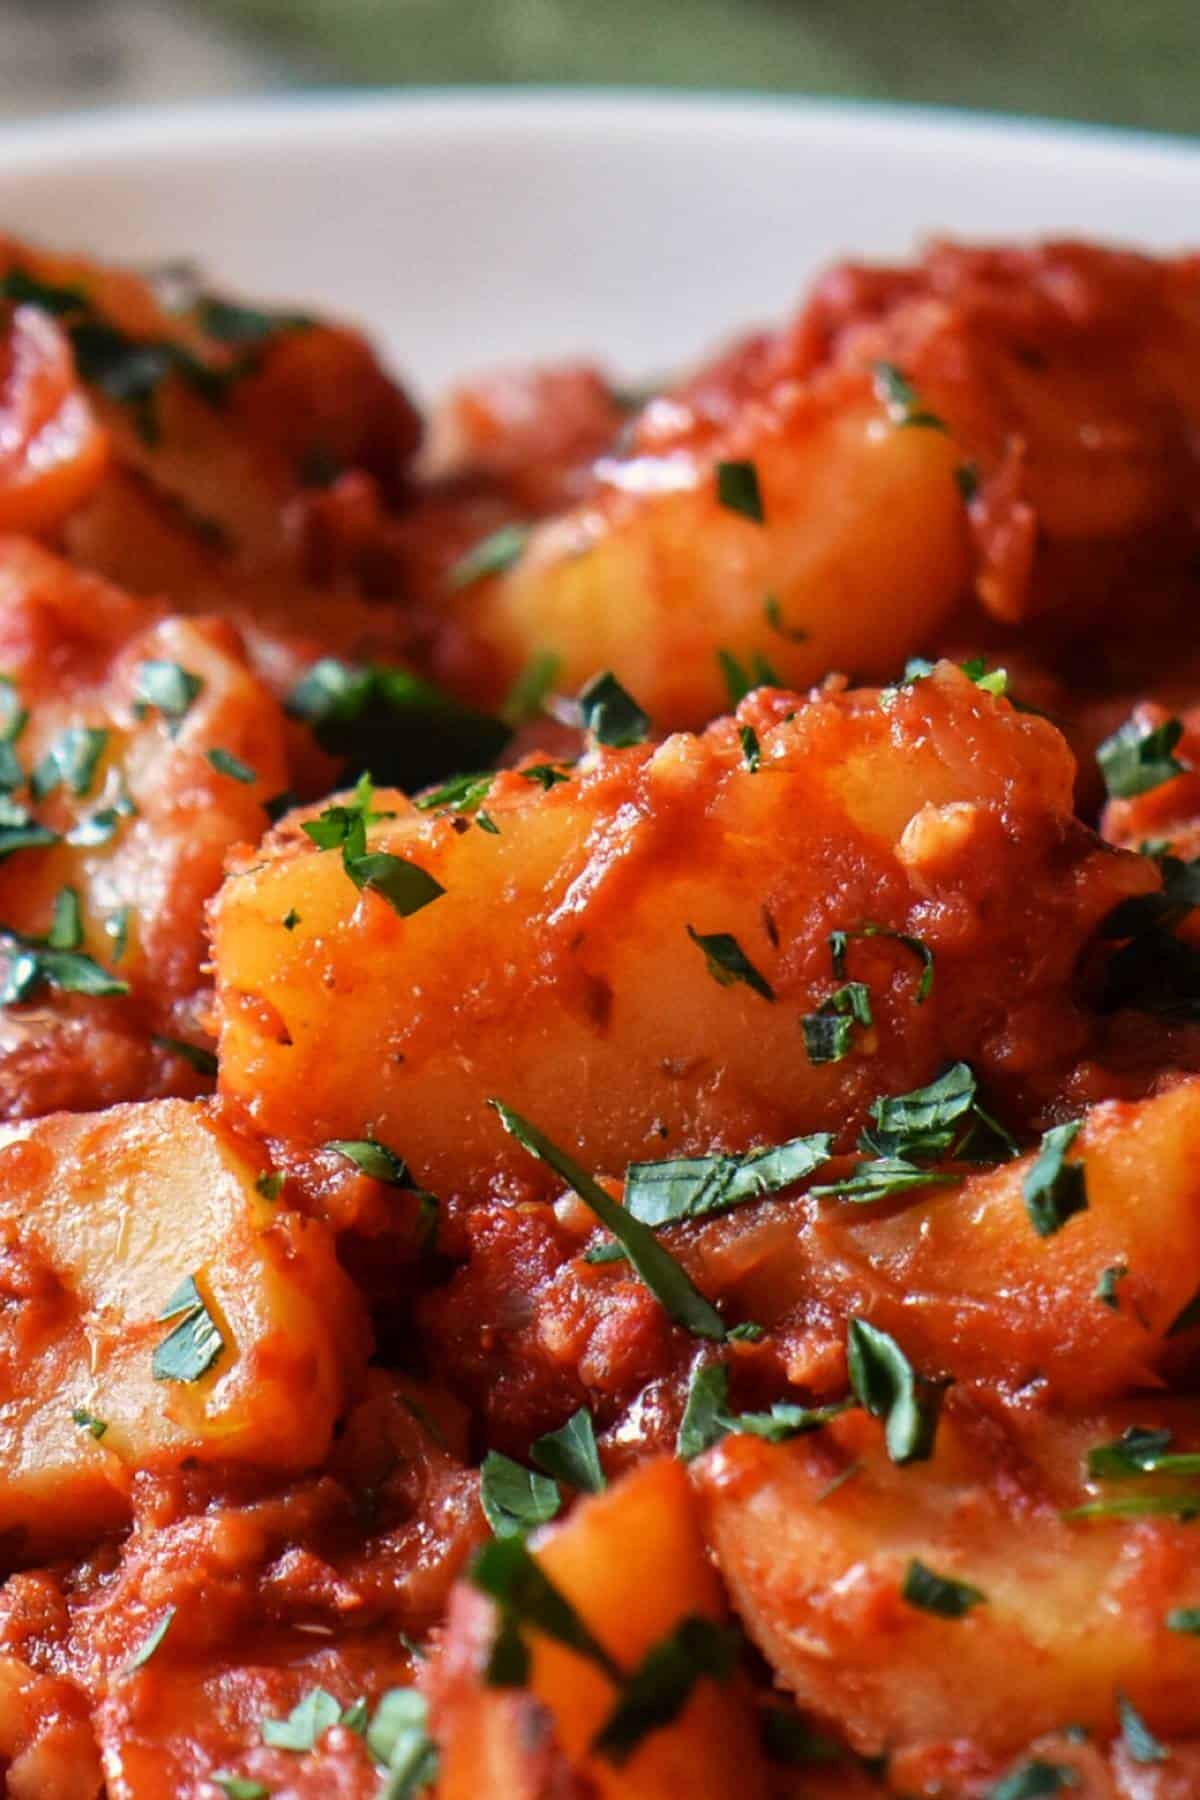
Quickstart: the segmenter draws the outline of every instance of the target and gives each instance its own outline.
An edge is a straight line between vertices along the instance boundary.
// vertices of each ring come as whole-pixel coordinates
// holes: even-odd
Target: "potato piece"
[[[1159,1478],[1093,1485],[1082,1474],[1088,1449],[1114,1440],[1131,1424],[1170,1427],[1181,1450],[1198,1442],[1194,1405],[1184,1402],[1128,1403],[1091,1418],[1011,1411],[952,1389],[930,1462],[898,1468],[886,1456],[880,1427],[860,1412],[848,1414],[823,1433],[778,1447],[744,1436],[728,1438],[693,1467],[710,1541],[742,1620],[782,1681],[805,1707],[839,1726],[861,1753],[898,1752],[948,1740],[968,1740],[987,1756],[1010,1757],[1041,1733],[1078,1723],[1104,1735],[1115,1730],[1115,1693],[1124,1691],[1156,1734],[1196,1730],[1196,1641],[1166,1628],[1166,1613],[1200,1600],[1193,1526],[1167,1518],[1065,1520],[1061,1513],[1100,1494],[1143,1494],[1173,1484]],[[919,1609],[903,1600],[900,1587],[913,1557],[935,1574],[979,1589],[985,1598],[957,1618]]]
[[[555,654],[563,691],[572,692],[600,668],[612,667],[663,729],[699,725],[729,704],[717,650],[724,649],[747,665],[764,656],[784,684],[799,687],[839,668],[878,678],[900,670],[907,654],[927,642],[969,581],[966,518],[953,474],[961,453],[942,432],[898,428],[873,390],[870,376],[856,371],[808,389],[791,381],[741,412],[714,442],[670,399],[659,404],[668,427],[656,435],[654,405],[630,454],[598,463],[598,484],[575,509],[538,530],[520,563],[505,576],[466,588],[458,605],[468,629],[493,655],[502,690],[535,655]],[[757,473],[765,518],[760,523],[722,504],[716,487],[720,462],[752,462]]]
[[[0,1152],[0,1213],[8,1303],[0,1313],[7,1423],[0,1451],[0,1530],[17,1532],[27,1549],[90,1536],[124,1518],[133,1472],[197,1462],[236,1463],[295,1470],[318,1463],[365,1350],[365,1330],[358,1298],[340,1270],[324,1227],[280,1208],[255,1190],[263,1152],[207,1107],[169,1100],[89,1117],[62,1115],[5,1131]],[[203,1342],[163,1365],[161,1346],[172,1330],[184,1331],[177,1292],[189,1277],[220,1340],[216,1356],[202,1316],[197,1327]]]
[[[496,777],[485,806],[497,832],[415,810],[396,794],[377,795],[375,807],[397,816],[371,828],[371,847],[407,857],[440,881],[446,893],[408,918],[349,880],[336,851],[317,851],[293,819],[226,883],[213,910],[223,1084],[269,1133],[305,1142],[376,1132],[434,1188],[483,1182],[498,1163],[528,1179],[534,1166],[503,1134],[485,1100],[497,1095],[594,1168],[619,1171],[629,1159],[740,1147],[822,1127],[850,1135],[876,1093],[916,1087],[953,1055],[976,1059],[982,1077],[1042,1079],[1076,1054],[1088,1027],[1069,991],[1080,946],[1118,898],[1156,883],[1153,867],[1105,848],[1070,817],[1071,759],[1058,733],[946,669],[888,698],[865,691],[814,698],[761,694],[738,714],[760,734],[761,768],[749,771],[732,720],[697,738],[587,756],[570,780],[543,791],[518,772]],[[914,1003],[921,963],[887,936],[853,941],[848,972],[871,985],[875,1024],[854,1055],[834,1064],[810,1064],[799,1021],[833,989],[828,932],[873,921],[923,937],[935,956],[935,988],[924,1005]],[[715,979],[690,932],[730,935],[774,995]]]
[[[0,341],[0,531],[51,531],[96,488],[107,466],[108,440],[76,378],[69,346],[55,321],[42,310],[23,305],[15,308]]]
[[[0,671],[7,678],[5,719],[26,708],[29,718],[12,747],[25,780],[11,798],[60,839],[48,847],[17,849],[0,862],[0,928],[38,939],[49,932],[59,894],[70,888],[80,903],[80,951],[131,992],[111,997],[43,984],[0,1016],[0,1115],[11,1117],[197,1089],[196,1072],[176,1054],[151,1041],[155,1034],[195,1043],[206,953],[202,906],[219,883],[225,852],[236,842],[257,839],[267,822],[262,802],[286,786],[282,713],[249,670],[237,635],[222,622],[165,618],[20,539],[0,540]],[[148,662],[175,665],[197,684],[190,706],[178,718],[139,701],[141,671]],[[73,743],[80,753],[48,783],[39,779],[49,754]]]
[[[82,1693],[52,1675],[40,1674],[16,1657],[0,1654],[0,1776],[8,1800],[93,1800],[99,1794],[102,1780],[99,1756]]]
[[[530,1637],[531,1663],[527,1695],[499,1694],[483,1685],[481,1669],[495,1624],[490,1603],[465,1588],[456,1595],[442,1655],[430,1678],[434,1704],[434,1732],[443,1748],[442,1800],[492,1800],[547,1791],[533,1780],[539,1767],[554,1766],[548,1735],[571,1771],[600,1800],[672,1800],[678,1794],[724,1800],[735,1790],[750,1800],[765,1794],[765,1775],[751,1727],[751,1711],[738,1678],[723,1686],[702,1679],[676,1721],[647,1734],[620,1768],[588,1748],[613,1706],[613,1683],[590,1663],[538,1634]],[[720,1619],[723,1603],[697,1531],[685,1473],[674,1460],[660,1459],[644,1465],[611,1490],[581,1502],[566,1523],[543,1534],[536,1545],[539,1564],[621,1666],[629,1670],[688,1615]],[[530,1697],[544,1710],[541,1731]]]
[[[1196,1291],[1200,1257],[1200,1176],[1194,1148],[1200,1140],[1200,1080],[1139,1104],[1109,1103],[1093,1108],[1069,1155],[1086,1169],[1087,1208],[1047,1238],[1036,1234],[1022,1191],[1033,1158],[874,1208],[812,1197],[735,1213],[711,1226],[686,1258],[706,1291],[735,1297],[738,1311],[774,1330],[860,1315],[896,1335],[921,1369],[1019,1386],[1039,1379],[1064,1400],[1083,1403],[1154,1382],[1170,1327]],[[1114,1272],[1109,1305],[1096,1290],[1105,1270]]]

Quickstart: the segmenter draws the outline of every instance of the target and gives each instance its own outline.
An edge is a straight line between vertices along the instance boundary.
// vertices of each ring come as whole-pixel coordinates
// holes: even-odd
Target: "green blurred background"
[[[0,0],[0,110],[16,116],[78,105],[233,95],[294,86],[552,82],[752,89],[963,106],[1193,133],[1200,121],[1200,0],[809,0]]]

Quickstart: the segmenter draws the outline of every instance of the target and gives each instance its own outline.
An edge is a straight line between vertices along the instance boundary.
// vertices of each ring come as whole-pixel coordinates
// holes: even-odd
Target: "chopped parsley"
[[[830,933],[828,939],[834,975],[837,979],[844,979],[848,942],[853,939],[885,938],[895,941],[911,952],[922,963],[922,971],[914,997],[916,1004],[923,1004],[932,989],[934,977],[934,954],[921,938],[878,924],[869,922],[857,928],[836,930]]]
[[[60,834],[37,822],[28,810],[6,795],[0,795],[0,862],[21,849],[49,847],[61,841]]]
[[[123,906],[105,918],[103,930],[113,944],[112,959],[115,964],[122,959],[128,947],[129,924],[132,910],[129,906]]]
[[[1167,1328],[1165,1336],[1170,1338],[1184,1334],[1200,1325],[1200,1289],[1189,1299]]]
[[[745,665],[728,649],[717,649],[715,655],[725,683],[730,707],[735,709],[748,694],[763,686],[778,687],[782,685],[781,679],[765,656],[758,652],[752,654]]]
[[[895,364],[885,361],[879,361],[874,364],[874,376],[876,393],[887,409],[890,418],[898,427],[932,429],[943,433],[947,431],[946,424],[939,416],[923,408],[911,383]]]
[[[1173,1453],[1170,1448],[1174,1435],[1167,1428],[1128,1427],[1113,1443],[1094,1447],[1088,1454],[1087,1466],[1090,1477],[1101,1479],[1119,1479],[1158,1473],[1192,1476],[1200,1475],[1200,1452]]]
[[[901,1597],[910,1606],[949,1619],[963,1618],[972,1607],[986,1602],[986,1597],[981,1590],[969,1584],[936,1573],[916,1558],[912,1558],[907,1566],[901,1587]]]
[[[802,628],[787,626],[782,617],[781,604],[777,595],[769,593],[765,596],[763,605],[764,615],[768,624],[777,634],[794,643],[807,642],[811,634]]]
[[[553,652],[544,652],[534,657],[514,681],[500,709],[500,717],[508,727],[514,728],[535,718],[543,711],[545,701],[552,690],[561,668],[561,658]]]
[[[622,1682],[615,1706],[590,1743],[592,1751],[617,1766],[624,1764],[648,1734],[669,1724],[683,1712],[701,1678],[727,1683],[740,1662],[740,1639],[736,1631],[704,1616],[686,1616],[668,1635],[651,1646],[634,1670]]]
[[[162,1321],[177,1320],[171,1330],[154,1351],[151,1366],[154,1379],[191,1383],[200,1379],[216,1362],[226,1347],[219,1329],[198,1289],[195,1278],[189,1275],[181,1283],[159,1316]]]
[[[1183,771],[1185,766],[1172,754],[1184,733],[1180,719],[1172,718],[1156,727],[1146,728],[1131,718],[1097,748],[1096,757],[1110,798],[1132,798],[1156,788]]]
[[[1151,1732],[1126,1695],[1117,1691],[1117,1707],[1123,1741],[1131,1760],[1140,1765],[1151,1765],[1166,1761],[1169,1753]]]
[[[322,1148],[335,1152],[349,1161],[363,1173],[386,1185],[404,1188],[413,1186],[406,1163],[398,1154],[373,1138],[358,1140],[328,1140]]]
[[[569,769],[549,763],[542,763],[519,768],[514,771],[520,778],[537,786],[545,791],[556,785],[568,782],[570,778]]]
[[[77,890],[65,885],[55,897],[51,923],[45,942],[50,949],[64,951],[78,951],[83,943],[83,928],[81,904]]]
[[[152,708],[160,712],[175,732],[203,689],[203,679],[170,660],[154,659],[143,662],[138,669],[135,681],[133,706],[134,716],[140,719]]]
[[[445,810],[465,814],[474,813],[487,796],[495,779],[494,772],[461,774],[417,797],[413,803],[421,811]]]
[[[1190,1522],[1200,1515],[1200,1493],[1169,1494],[1159,1493],[1144,1493],[1100,1499],[1065,1510],[1059,1515],[1066,1521],[1131,1517],[1170,1517],[1182,1522]]]
[[[339,1701],[326,1690],[318,1686],[308,1691],[284,1719],[263,1718],[260,1722],[260,1735],[264,1745],[305,1755],[315,1748],[327,1730],[344,1721],[343,1709]]]
[[[621,1682],[621,1670],[615,1660],[590,1631],[574,1607],[545,1574],[518,1535],[493,1539],[482,1547],[469,1567],[468,1578],[473,1585],[496,1602],[500,1610],[501,1626],[485,1676],[490,1685],[520,1685],[526,1677],[528,1654],[521,1634],[534,1629],[592,1662],[616,1684]]]
[[[761,761],[761,748],[757,733],[750,725],[742,725],[737,729],[745,763],[751,773],[758,773]]]
[[[1119,1309],[1119,1297],[1117,1293],[1117,1284],[1129,1274],[1128,1266],[1124,1264],[1114,1264],[1102,1270],[1094,1292],[1094,1298],[1114,1311]]]
[[[480,1499],[484,1513],[493,1532],[498,1538],[525,1534],[555,1517],[561,1507],[561,1494],[556,1481],[529,1469],[497,1451],[490,1451],[481,1465]]]
[[[228,1800],[270,1800],[270,1790],[262,1783],[252,1778],[242,1777],[225,1770],[215,1770],[209,1774],[207,1779],[221,1790]]]
[[[258,1194],[269,1201],[274,1201],[278,1199],[285,1184],[285,1176],[282,1171],[273,1170],[260,1172],[255,1179],[255,1189]]]
[[[868,1028],[873,1022],[869,990],[865,984],[855,981],[845,983],[822,1001],[816,1013],[802,1016],[801,1025],[809,1061],[814,1065],[840,1061],[852,1051],[854,1027]]]
[[[1083,1120],[1076,1119],[1047,1130],[1043,1135],[1037,1157],[1023,1178],[1022,1191],[1027,1211],[1037,1233],[1043,1237],[1055,1234],[1071,1216],[1087,1209],[1088,1203],[1084,1163],[1067,1163],[1066,1154],[1081,1129]]]
[[[216,1054],[210,1049],[168,1036],[153,1034],[153,1042],[185,1061],[201,1076],[215,1077],[218,1070],[218,1062]]]
[[[852,1173],[834,1182],[812,1188],[811,1192],[815,1197],[844,1199],[863,1205],[872,1204],[908,1191],[934,1185],[952,1185],[960,1179],[952,1173],[923,1168],[904,1158],[888,1156],[873,1158],[859,1163]]]
[[[257,779],[256,771],[227,750],[219,746],[209,749],[206,753],[206,759],[214,770],[219,773],[247,785],[254,783]]]
[[[223,344],[234,346],[259,345],[280,334],[312,328],[314,322],[309,315],[273,312],[231,301],[216,295],[205,294],[198,297],[194,309],[198,325],[203,332]]]
[[[505,1130],[530,1154],[550,1167],[586,1203],[602,1224],[624,1248],[635,1271],[674,1321],[698,1336],[718,1341],[726,1337],[725,1325],[716,1309],[695,1287],[683,1268],[658,1242],[652,1230],[612,1199],[595,1179],[528,1122],[497,1099],[488,1102],[495,1109]]]
[[[1079,1776],[1073,1768],[1039,1759],[1033,1759],[1023,1764],[989,1790],[985,1800],[1044,1800],[1048,1797],[1079,1785]]]
[[[899,1465],[928,1459],[932,1453],[938,1416],[938,1388],[921,1380],[895,1338],[861,1317],[850,1319],[847,1334],[847,1355],[851,1388],[860,1403],[871,1416],[884,1421],[886,1446],[890,1459]]]
[[[583,728],[601,745],[614,748],[632,747],[645,741],[650,737],[651,723],[649,717],[610,672],[604,672],[591,680],[578,695],[578,702]]]
[[[76,796],[85,796],[92,787],[100,760],[104,753],[109,735],[106,730],[88,727],[71,727],[58,737],[34,770],[29,782],[30,790],[36,800],[43,799],[64,782]]]
[[[703,952],[709,974],[722,986],[730,986],[738,982],[743,983],[772,1004],[776,998],[773,988],[746,956],[734,936],[724,933],[700,934],[689,923],[686,928],[688,936]]]
[[[128,1676],[146,1665],[156,1653],[167,1635],[176,1613],[175,1605],[168,1605],[162,1615],[133,1656],[126,1662],[121,1671],[122,1676]]]
[[[292,932],[301,921],[301,915],[292,907],[281,921],[285,930]]]
[[[1166,1616],[1165,1622],[1167,1629],[1177,1633],[1192,1635],[1200,1635],[1200,1607],[1172,1609]]]
[[[710,1216],[784,1189],[813,1173],[830,1155],[833,1140],[829,1133],[816,1133],[777,1145],[734,1154],[671,1159],[659,1162],[631,1164],[626,1173],[625,1208],[636,1218],[653,1227]]]
[[[108,1423],[83,1407],[78,1407],[72,1410],[71,1416],[74,1423],[98,1441],[103,1438],[108,1428]]]
[[[681,1460],[690,1461],[729,1434],[744,1433],[776,1444],[820,1429],[849,1409],[850,1401],[812,1408],[779,1400],[763,1411],[732,1412],[728,1406],[729,1370],[720,1362],[699,1362],[692,1370],[684,1413],[677,1436],[676,1451]]]
[[[9,962],[0,996],[0,1007],[27,1001],[41,986],[98,997],[126,995],[129,991],[128,984],[114,976],[81,951],[55,947],[48,940],[32,939],[0,927],[0,948],[9,954]]]
[[[436,879],[414,862],[387,852],[368,851],[365,834],[369,825],[395,815],[372,810],[374,787],[369,775],[362,775],[347,803],[335,803],[321,812],[317,819],[302,822],[302,831],[322,850],[340,848],[344,870],[357,889],[376,892],[402,917],[410,916],[441,896],[446,891]]]
[[[965,462],[956,466],[954,473],[954,478],[960,494],[965,504],[969,506],[978,495],[980,484],[977,466],[971,462]]]
[[[715,473],[717,499],[720,506],[759,524],[765,523],[765,511],[757,468],[753,461],[745,460],[717,461]]]
[[[606,1480],[600,1461],[592,1416],[586,1407],[580,1407],[558,1431],[542,1435],[533,1442],[530,1452],[533,1461],[550,1476],[582,1492],[597,1493],[605,1488]]]
[[[428,1729],[428,1703],[425,1696],[414,1688],[394,1688],[381,1697],[365,1729],[365,1742],[372,1756],[389,1777],[381,1800],[408,1800],[431,1784],[438,1773],[438,1754]]]
[[[461,557],[452,567],[447,578],[450,589],[461,590],[489,576],[506,572],[520,560],[531,534],[531,526],[510,523],[492,532]]]
[[[351,664],[329,656],[316,662],[287,697],[285,711],[308,724],[319,746],[342,763],[342,779],[372,770],[377,778],[412,792],[466,768],[477,768],[497,760],[511,737],[509,726],[500,719],[468,708],[404,668],[382,664]]]

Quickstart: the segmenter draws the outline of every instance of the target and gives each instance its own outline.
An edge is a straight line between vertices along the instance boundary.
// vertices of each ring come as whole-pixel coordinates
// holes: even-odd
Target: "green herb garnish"
[[[85,796],[92,787],[98,765],[108,742],[108,731],[99,728],[71,727],[57,738],[30,777],[30,791],[36,799],[42,799],[64,782],[76,796]]]
[[[483,578],[504,572],[513,567],[523,554],[531,533],[531,527],[513,523],[499,528],[478,543],[452,566],[447,579],[451,589],[458,590],[471,586]]]
[[[214,770],[219,773],[247,785],[254,783],[257,779],[256,771],[223,747],[213,747],[205,753],[206,759]]]
[[[763,686],[778,687],[782,685],[781,679],[764,655],[758,652],[752,654],[745,665],[728,649],[717,649],[716,656],[725,684],[731,709],[736,708],[748,694]]]
[[[759,524],[765,523],[765,512],[757,468],[752,461],[745,460],[717,461],[715,472],[717,500],[720,506]]]
[[[497,1672],[495,1652],[488,1667],[488,1681],[493,1685],[511,1685],[510,1680],[497,1681],[497,1673],[510,1677],[520,1660],[512,1654],[512,1639],[523,1648],[520,1635],[527,1630],[538,1631],[597,1665],[614,1683],[621,1683],[620,1666],[587,1627],[576,1610],[542,1570],[519,1535],[493,1539],[477,1553],[467,1573],[471,1584],[498,1603],[509,1642],[505,1644],[503,1666]]]
[[[735,937],[727,933],[700,934],[690,924],[686,927],[688,936],[703,952],[709,973],[721,986],[729,986],[741,982],[772,1004],[776,998],[773,988],[745,955]]]
[[[757,734],[750,725],[742,725],[737,729],[745,763],[751,773],[758,773],[761,761],[761,748]]]
[[[591,734],[599,745],[616,748],[631,747],[647,740],[651,731],[651,722],[648,716],[619,683],[610,671],[593,678],[580,693],[578,700],[583,728]]]
[[[198,1074],[209,1077],[215,1077],[218,1071],[218,1062],[216,1054],[210,1049],[168,1036],[154,1033],[152,1041],[172,1054],[177,1055],[194,1069]]]
[[[896,365],[885,361],[874,363],[875,388],[893,422],[900,427],[933,429],[943,433],[947,431],[946,423],[938,416],[923,408],[912,385]]]
[[[777,634],[794,643],[807,642],[811,634],[802,628],[787,626],[783,620],[780,601],[774,593],[769,593],[764,598],[763,609],[767,623]]]
[[[141,663],[135,681],[133,707],[135,717],[140,718],[151,708],[158,710],[170,723],[175,732],[204,687],[203,679],[186,670],[180,665],[169,660],[155,659]]]
[[[1043,1800],[1066,1789],[1079,1786],[1078,1772],[1067,1766],[1035,1759],[1027,1762],[989,1790],[986,1800]]]
[[[1156,727],[1146,728],[1131,718],[1097,748],[1096,757],[1110,798],[1132,798],[1158,787],[1185,769],[1172,753],[1184,734],[1181,720],[1173,718]]]
[[[683,1712],[700,1680],[706,1678],[722,1683],[730,1679],[740,1660],[740,1639],[735,1631],[704,1616],[688,1616],[648,1650],[635,1669],[624,1680],[612,1711],[592,1740],[591,1750],[617,1766],[624,1764],[647,1735],[670,1724]]]
[[[121,1670],[121,1676],[128,1676],[145,1666],[155,1654],[164,1640],[175,1616],[176,1610],[175,1605],[168,1605],[159,1620],[138,1649]]]
[[[847,1336],[848,1369],[853,1393],[868,1413],[885,1422],[885,1441],[890,1459],[899,1465],[928,1459],[932,1453],[937,1423],[937,1389],[921,1381],[899,1344],[886,1332],[860,1317],[849,1321]]]
[[[92,1437],[98,1441],[103,1438],[108,1428],[108,1423],[84,1407],[78,1407],[72,1410],[71,1418],[78,1427],[87,1431]]]
[[[625,1207],[634,1217],[653,1227],[710,1216],[779,1191],[812,1174],[830,1155],[833,1140],[829,1133],[817,1133],[773,1146],[730,1155],[713,1155],[630,1165],[626,1174]]]
[[[885,938],[897,942],[918,958],[922,965],[922,971],[914,997],[916,1004],[923,1004],[932,989],[934,976],[934,958],[932,950],[922,939],[879,924],[867,923],[852,930],[836,930],[830,933],[828,939],[834,976],[839,980],[844,978],[848,941],[854,939]]]
[[[1094,1291],[1094,1298],[1114,1311],[1119,1309],[1119,1298],[1116,1285],[1130,1273],[1126,1264],[1115,1264],[1105,1268],[1101,1273]]]
[[[154,1351],[151,1366],[154,1379],[191,1383],[200,1379],[216,1362],[226,1347],[218,1327],[208,1310],[193,1276],[188,1276],[181,1283],[159,1316],[162,1321],[176,1320],[175,1325]]]
[[[1123,1741],[1132,1761],[1140,1765],[1153,1765],[1167,1760],[1168,1751],[1151,1732],[1126,1695],[1117,1691],[1117,1707]]]
[[[480,1501],[489,1524],[497,1538],[527,1533],[556,1516],[561,1507],[561,1494],[556,1482],[495,1451],[490,1451],[481,1465]]]
[[[497,760],[512,735],[504,720],[468,708],[404,668],[381,664],[351,664],[329,656],[315,663],[288,696],[284,710],[307,723],[321,749],[343,761],[343,778],[371,769],[377,778],[413,792],[466,768],[478,768]]]
[[[1070,1217],[1086,1209],[1088,1204],[1084,1164],[1065,1162],[1066,1153],[1081,1130],[1083,1120],[1077,1119],[1052,1128],[1043,1134],[1038,1155],[1023,1178],[1022,1191],[1028,1213],[1037,1233],[1043,1237],[1055,1234]]]
[[[908,1564],[901,1587],[901,1596],[909,1606],[950,1619],[963,1618],[973,1606],[986,1602],[986,1596],[976,1587],[936,1573],[914,1557]]]
[[[538,716],[543,710],[545,700],[552,690],[562,665],[562,659],[554,652],[545,652],[534,657],[514,681],[500,709],[500,716],[507,726],[514,728]]]
[[[398,1154],[376,1140],[368,1138],[359,1140],[329,1140],[323,1145],[324,1149],[335,1152],[349,1161],[363,1173],[378,1181],[391,1186],[406,1188],[413,1185],[406,1163]]]
[[[586,1407],[580,1407],[563,1426],[554,1432],[542,1435],[532,1443],[530,1453],[533,1461],[550,1476],[571,1486],[581,1492],[596,1493],[605,1489],[606,1480],[600,1461],[592,1416]]]

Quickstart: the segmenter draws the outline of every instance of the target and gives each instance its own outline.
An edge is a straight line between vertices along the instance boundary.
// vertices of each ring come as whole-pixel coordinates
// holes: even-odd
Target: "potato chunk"
[[[1167,1613],[1200,1600],[1193,1526],[1168,1517],[1066,1519],[1062,1514],[1103,1494],[1135,1495],[1179,1485],[1155,1476],[1114,1484],[1086,1480],[1087,1450],[1114,1441],[1131,1424],[1171,1429],[1180,1450],[1197,1442],[1195,1409],[1184,1402],[1127,1404],[1091,1418],[1013,1411],[951,1391],[931,1462],[899,1467],[887,1460],[880,1427],[861,1413],[848,1414],[825,1432],[778,1447],[744,1436],[728,1438],[694,1466],[710,1541],[745,1626],[798,1701],[839,1726],[861,1753],[898,1752],[967,1739],[986,1757],[1009,1758],[1041,1733],[1079,1723],[1104,1736],[1116,1728],[1116,1693],[1125,1693],[1156,1734],[1196,1730],[1196,1641],[1166,1627]],[[913,1558],[938,1577],[972,1588],[958,1613],[916,1605],[902,1593]]]
[[[370,829],[371,848],[407,858],[440,881],[445,893],[407,918],[349,879],[336,850],[317,850],[293,819],[226,882],[214,909],[223,1084],[269,1133],[308,1142],[373,1133],[393,1144],[432,1187],[482,1182],[497,1163],[528,1176],[532,1164],[505,1137],[485,1101],[497,1095],[594,1168],[619,1171],[629,1159],[735,1148],[824,1127],[850,1136],[875,1094],[913,1088],[954,1055],[975,1059],[981,1076],[1015,1085],[1069,1063],[1088,1027],[1070,992],[1078,950],[1117,899],[1155,884],[1153,867],[1103,846],[1070,817],[1072,761],[1058,733],[946,669],[891,696],[862,691],[810,699],[762,693],[739,712],[761,740],[759,771],[747,767],[733,721],[653,747],[595,752],[547,792],[518,771],[496,777],[485,804],[491,833],[458,816],[421,813],[395,794],[377,795],[374,808],[396,814]],[[870,985],[875,1023],[853,1054],[836,1063],[811,1063],[800,1023],[835,987],[827,934],[871,922],[920,937],[934,956],[934,991],[918,1004],[919,959],[892,935],[853,939],[848,973]],[[756,979],[728,981],[698,939],[732,940]]]
[[[766,1795],[765,1775],[752,1731],[748,1698],[737,1678],[723,1685],[701,1679],[676,1720],[648,1733],[620,1767],[588,1747],[612,1710],[615,1692],[609,1678],[574,1652],[534,1633],[527,1692],[504,1692],[485,1686],[481,1673],[496,1623],[491,1605],[469,1589],[454,1596],[445,1643],[430,1678],[434,1701],[434,1730],[443,1748],[443,1800],[500,1800],[502,1796],[574,1791],[539,1786],[537,1775],[579,1780],[601,1800],[672,1800],[683,1791],[699,1800],[724,1800],[735,1791],[750,1800]],[[581,1502],[566,1523],[540,1537],[536,1555],[541,1567],[623,1669],[630,1670],[686,1617],[721,1618],[722,1599],[699,1536],[683,1469],[668,1459],[645,1464],[611,1491]]]
[[[61,1115],[5,1131],[0,1152],[0,1224],[6,1304],[0,1312],[6,1423],[0,1452],[0,1527],[31,1547],[92,1535],[124,1517],[133,1472],[199,1461],[300,1469],[319,1462],[365,1346],[360,1303],[338,1266],[325,1228],[281,1209],[255,1189],[263,1152],[203,1105],[166,1101],[91,1116]]]
[[[826,1335],[830,1317],[842,1337],[847,1316],[863,1316],[897,1336],[925,1371],[1020,1385],[1040,1379],[1066,1401],[1097,1400],[1155,1380],[1171,1327],[1195,1293],[1200,1262],[1200,1174],[1194,1149],[1200,1138],[1200,1082],[1193,1080],[1142,1104],[1108,1103],[1092,1109],[1070,1155],[1084,1167],[1088,1205],[1051,1236],[1039,1236],[1031,1222],[1023,1191],[1033,1156],[951,1186],[930,1187],[904,1200],[871,1207],[811,1197],[746,1209],[710,1225],[685,1254],[706,1292],[735,1297],[738,1309],[769,1328]],[[1100,1285],[1107,1270],[1111,1288],[1105,1301]]]
[[[226,623],[165,617],[24,541],[0,539],[0,666],[4,732],[16,733],[8,747],[10,804],[44,832],[43,842],[8,850],[9,832],[0,843],[0,942],[11,976],[24,940],[44,940],[63,901],[76,912],[62,944],[94,965],[56,975],[51,964],[0,1013],[0,1116],[23,1117],[64,1107],[86,1108],[174,1091],[194,1094],[199,1084],[190,1065],[156,1037],[196,1042],[206,951],[202,906],[219,883],[224,855],[236,842],[257,839],[266,823],[263,801],[286,785],[282,712],[248,669],[240,641]],[[167,685],[146,687],[147,667]],[[104,992],[105,983],[127,986],[129,993]]]

